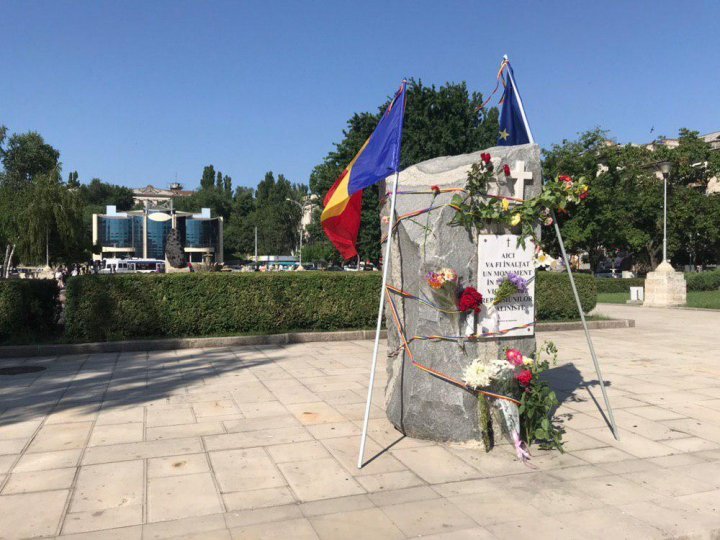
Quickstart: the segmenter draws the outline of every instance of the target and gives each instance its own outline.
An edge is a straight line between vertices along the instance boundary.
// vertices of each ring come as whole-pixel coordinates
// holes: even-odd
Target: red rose
[[[589,192],[585,191],[586,192],[582,192],[579,196],[580,200],[583,200],[587,198],[589,194]]]
[[[515,378],[521,386],[525,387],[529,386],[529,385],[532,380],[532,372],[529,370],[522,370],[519,374],[515,375]]]
[[[482,295],[474,287],[466,287],[463,291],[460,297],[459,304],[459,310],[463,312],[473,311],[477,314],[480,310],[482,299]]]
[[[490,154],[486,153],[481,153],[481,158],[484,163],[487,164],[491,161],[491,157]]]
[[[431,188],[430,189],[437,194],[440,192],[440,187],[437,185],[433,185],[429,187]]]
[[[568,182],[572,182],[572,178],[570,176],[564,175],[562,175],[557,178],[560,180],[560,181],[568,183]]]
[[[510,176],[511,174],[510,168],[508,164],[505,164],[503,167],[504,174],[507,176]]]

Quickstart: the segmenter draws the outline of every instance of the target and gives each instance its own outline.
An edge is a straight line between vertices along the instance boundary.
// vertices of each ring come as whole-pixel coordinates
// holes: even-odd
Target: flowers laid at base
[[[468,388],[478,391],[478,419],[486,451],[490,450],[494,444],[494,432],[489,399],[493,400],[497,421],[513,442],[518,458],[525,462],[530,456],[526,446],[536,441],[542,449],[550,449],[555,448],[562,451],[562,430],[552,423],[552,413],[559,403],[555,394],[539,376],[557,362],[557,349],[552,342],[546,342],[537,352],[535,358],[524,357],[518,349],[506,349],[504,359],[492,359],[488,361],[479,358],[472,361],[463,371],[463,380]],[[501,396],[489,398],[481,392],[488,392]]]

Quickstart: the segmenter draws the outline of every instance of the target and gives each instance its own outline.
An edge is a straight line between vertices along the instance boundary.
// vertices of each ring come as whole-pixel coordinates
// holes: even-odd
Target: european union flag
[[[499,124],[500,128],[498,136],[498,146],[509,146],[529,143],[529,137],[526,125],[521,112],[517,90],[514,85],[514,75],[511,66],[508,64],[506,68],[505,81],[505,89],[502,100],[503,101]]]

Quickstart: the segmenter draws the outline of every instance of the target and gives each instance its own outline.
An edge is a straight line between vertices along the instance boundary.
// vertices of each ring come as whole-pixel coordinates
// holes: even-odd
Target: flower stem
[[[486,453],[488,452],[494,447],[494,436],[492,427],[492,423],[489,405],[485,396],[479,393],[477,406],[478,412],[478,420]]]

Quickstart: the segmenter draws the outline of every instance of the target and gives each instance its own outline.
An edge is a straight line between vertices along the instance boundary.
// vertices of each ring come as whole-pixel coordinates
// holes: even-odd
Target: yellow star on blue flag
[[[510,65],[506,66],[508,71],[505,75],[505,89],[502,100],[502,107],[500,119],[500,129],[497,144],[500,146],[507,146],[525,144],[529,143],[529,138],[526,126],[521,113],[516,89],[513,84],[514,78],[514,74]]]

